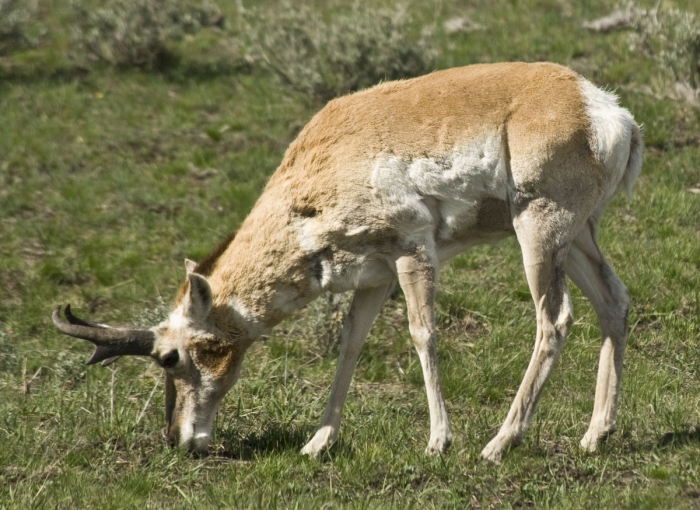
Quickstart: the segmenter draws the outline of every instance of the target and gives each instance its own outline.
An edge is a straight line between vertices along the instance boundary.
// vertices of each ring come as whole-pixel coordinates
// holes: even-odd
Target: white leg
[[[573,320],[573,308],[563,268],[568,246],[562,245],[552,248],[554,236],[549,236],[539,228],[543,222],[525,212],[521,218],[517,219],[514,223],[523,254],[524,263],[529,287],[536,306],[537,330],[534,351],[522,382],[505,421],[497,434],[480,453],[483,458],[493,462],[499,462],[510,447],[520,443],[532,420],[545,383],[557,362]]]
[[[595,451],[599,442],[607,438],[615,429],[615,424],[628,326],[628,315],[630,303],[629,294],[625,286],[602,255],[596,241],[595,228],[591,222],[579,235],[574,242],[565,266],[566,273],[592,303],[599,320],[602,337],[602,341],[593,414],[589,428],[581,441],[581,446],[588,451]]]
[[[345,401],[357,360],[373,322],[380,310],[388,294],[391,284],[375,287],[377,288],[356,290],[350,310],[343,326],[340,344],[340,354],[335,378],[331,390],[329,400],[323,415],[319,429],[314,436],[302,449],[301,453],[315,457],[322,451],[332,445],[337,437]]]
[[[406,297],[410,332],[421,363],[426,387],[430,416],[430,437],[426,452],[430,454],[445,453],[452,441],[452,433],[442,392],[438,368],[434,314],[434,306],[437,269],[429,256],[416,255],[403,257],[397,260],[397,271],[400,285]]]

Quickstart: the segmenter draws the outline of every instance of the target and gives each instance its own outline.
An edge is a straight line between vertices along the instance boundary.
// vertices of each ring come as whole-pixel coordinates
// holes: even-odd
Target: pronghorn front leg
[[[388,294],[391,284],[387,284],[374,288],[356,290],[350,310],[344,322],[340,344],[340,354],[335,378],[331,390],[329,400],[323,415],[319,429],[314,436],[302,449],[301,453],[315,457],[323,450],[331,446],[337,437],[345,401],[357,360],[373,322],[380,310]]]
[[[437,272],[435,257],[429,253],[400,257],[396,263],[399,283],[405,295],[407,306],[410,332],[421,363],[425,382],[430,414],[430,438],[426,451],[429,454],[445,453],[452,441],[452,433],[442,392],[438,367],[434,313],[434,308]]]

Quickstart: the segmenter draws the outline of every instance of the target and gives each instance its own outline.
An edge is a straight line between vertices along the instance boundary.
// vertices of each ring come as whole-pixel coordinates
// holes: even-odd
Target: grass
[[[148,323],[163,315],[184,275],[183,258],[200,259],[241,222],[297,132],[321,105],[286,88],[257,66],[238,66],[216,58],[222,36],[208,30],[182,45],[180,59],[173,68],[150,74],[82,66],[67,58],[69,12],[61,1],[42,3],[41,20],[48,28],[39,46],[0,60],[0,471],[0,508],[287,507],[424,507],[693,508],[700,504],[700,196],[689,191],[700,186],[700,109],[639,92],[659,76],[654,63],[628,49],[625,33],[592,34],[579,29],[581,21],[610,13],[614,1],[495,0],[484,6],[448,0],[410,6],[420,23],[437,27],[441,68],[483,61],[552,60],[571,66],[598,84],[614,88],[645,129],[648,148],[633,202],[616,198],[603,220],[601,245],[632,293],[633,307],[617,433],[594,456],[577,450],[592,410],[600,333],[591,307],[575,289],[576,323],[526,439],[498,468],[478,462],[478,454],[503,421],[531,354],[535,325],[517,243],[512,239],[460,255],[442,271],[438,311],[441,370],[456,442],[446,456],[434,458],[422,454],[428,439],[428,412],[418,360],[411,345],[401,296],[386,305],[361,356],[349,396],[339,443],[318,461],[297,454],[314,431],[324,407],[335,366],[336,309],[346,306],[319,301],[295,315],[250,349],[241,380],[222,403],[210,456],[197,458],[168,448],[161,434],[164,405],[160,370],[145,359],[125,359],[108,369],[84,366],[89,347],[57,333],[49,321],[52,307],[67,302],[94,321]],[[446,36],[440,23],[454,15],[467,15],[486,27],[486,31]],[[698,11],[690,0],[675,5]]]

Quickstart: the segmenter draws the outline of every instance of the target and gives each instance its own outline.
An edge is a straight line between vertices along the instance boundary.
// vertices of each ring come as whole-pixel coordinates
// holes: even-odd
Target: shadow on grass
[[[693,443],[700,443],[700,425],[688,425],[687,430],[674,432],[669,432],[662,435],[658,440],[656,444],[657,448],[666,448],[674,446],[686,445]]]
[[[0,62],[0,83],[8,85],[13,84],[28,84],[41,81],[59,84],[83,80],[88,77],[90,73],[90,69],[85,66],[76,64],[74,65],[69,64],[60,66],[40,65],[7,65]]]
[[[312,432],[312,426],[296,426],[288,424],[269,423],[261,430],[254,430],[246,435],[239,434],[232,430],[221,431],[219,435],[224,447],[223,451],[216,452],[212,455],[235,460],[249,460],[257,455],[274,452],[293,451],[299,451]]]
[[[685,425],[686,429],[663,433],[655,441],[650,438],[639,441],[629,441],[629,437],[623,436],[623,440],[622,444],[616,444],[612,447],[609,443],[603,442],[599,444],[599,453],[608,453],[631,454],[652,452],[656,450],[665,450],[677,448],[694,444],[700,444],[700,424],[689,424]]]
[[[112,67],[102,64],[89,65],[80,63],[64,62],[55,63],[41,62],[30,64],[16,64],[7,59],[0,59],[0,83],[7,84],[28,84],[36,82],[45,82],[61,84],[77,81],[86,81],[94,71],[109,69],[118,74],[133,72],[160,76],[165,80],[173,83],[196,82],[204,82],[226,77],[253,73],[254,67],[249,63],[241,59],[233,61],[218,60],[200,61],[189,59],[185,59],[176,55],[162,61],[153,69],[149,70],[137,69],[126,67]]]
[[[237,433],[232,430],[219,431],[219,438],[223,444],[223,450],[209,453],[208,457],[217,457],[225,459],[244,461],[250,460],[257,456],[263,456],[274,453],[291,452],[300,456],[300,451],[316,430],[314,425],[296,425],[276,423],[269,423],[261,430],[252,431],[246,435]],[[320,455],[320,461],[326,461],[341,452],[345,455],[352,455],[352,448],[343,441],[341,437],[331,448]]]
[[[195,82],[204,82],[232,76],[252,74],[255,70],[253,65],[243,60],[225,61],[223,59],[208,61],[200,61],[189,59],[180,59],[176,65],[152,71],[162,76],[166,80],[174,83]]]

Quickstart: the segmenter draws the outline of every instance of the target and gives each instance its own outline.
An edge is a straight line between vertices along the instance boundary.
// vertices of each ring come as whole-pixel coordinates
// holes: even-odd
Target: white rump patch
[[[585,79],[580,79],[581,89],[586,107],[586,112],[590,120],[591,135],[590,144],[596,158],[611,172],[612,189],[608,191],[609,196],[614,195],[623,183],[627,189],[627,194],[631,196],[631,188],[641,168],[641,158],[639,163],[631,166],[631,175],[626,175],[630,154],[630,150],[634,131],[639,130],[632,116],[628,110],[619,106],[617,95],[601,90]],[[641,152],[641,147],[638,147],[636,152]],[[639,141],[641,145],[641,136]]]

